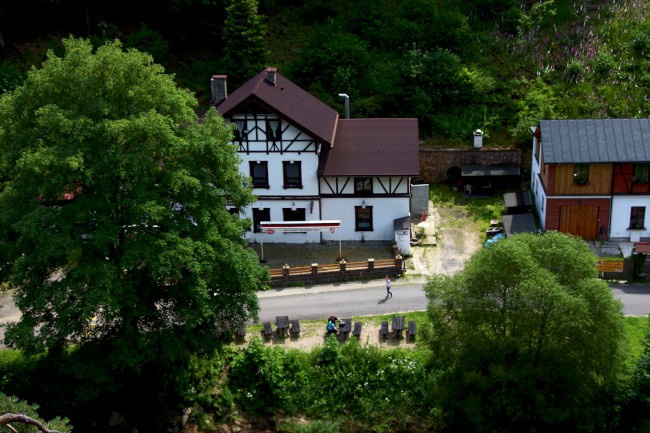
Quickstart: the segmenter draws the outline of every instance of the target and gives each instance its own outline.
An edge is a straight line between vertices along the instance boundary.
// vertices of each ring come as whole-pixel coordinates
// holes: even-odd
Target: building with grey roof
[[[531,185],[534,201],[542,226],[547,230],[557,230],[579,236],[585,239],[605,239],[638,242],[642,239],[650,239],[650,232],[647,228],[646,210],[650,204],[649,173],[650,167],[650,119],[567,119],[563,120],[542,120],[534,130]]]

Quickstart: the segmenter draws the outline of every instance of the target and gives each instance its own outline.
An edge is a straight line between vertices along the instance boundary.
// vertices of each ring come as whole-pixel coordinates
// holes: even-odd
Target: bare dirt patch
[[[426,276],[437,274],[451,275],[461,270],[466,262],[477,250],[481,248],[482,234],[464,212],[447,208],[439,208],[435,207],[432,212],[438,234],[438,243],[434,246],[415,247],[412,258],[412,266],[414,273],[420,273]]]

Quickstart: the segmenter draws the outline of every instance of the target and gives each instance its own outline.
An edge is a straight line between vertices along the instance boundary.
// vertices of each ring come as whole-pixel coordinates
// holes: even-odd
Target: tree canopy
[[[231,129],[212,108],[200,122],[195,113],[197,102],[191,93],[176,86],[172,78],[149,55],[133,50],[124,51],[119,42],[109,43],[94,50],[89,40],[64,39],[65,54],[58,58],[52,51],[40,69],[31,69],[24,84],[0,99],[0,179],[4,180],[0,194],[0,280],[16,289],[15,300],[23,315],[18,323],[8,326],[5,342],[28,353],[57,352],[71,344],[103,346],[101,363],[116,370],[140,370],[149,360],[179,359],[213,345],[215,327],[235,326],[257,316],[258,304],[255,291],[262,288],[268,276],[242,238],[245,224],[227,211],[226,204],[242,208],[254,199],[247,181],[239,173],[236,151],[230,143]]]
[[[451,431],[577,431],[599,422],[599,407],[594,403],[599,393],[614,383],[622,368],[626,337],[623,326],[620,302],[614,299],[607,284],[597,278],[594,255],[581,239],[555,232],[542,235],[524,234],[497,243],[476,253],[466,264],[463,271],[453,276],[434,276],[425,287],[429,301],[428,314],[432,323],[431,343],[434,365],[446,369],[438,394]]]

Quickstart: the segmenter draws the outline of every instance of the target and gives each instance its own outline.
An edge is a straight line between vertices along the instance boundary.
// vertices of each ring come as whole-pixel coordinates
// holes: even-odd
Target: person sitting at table
[[[338,330],[336,326],[336,322],[338,318],[332,315],[328,318],[327,331],[328,335],[329,335],[333,333],[338,334]]]

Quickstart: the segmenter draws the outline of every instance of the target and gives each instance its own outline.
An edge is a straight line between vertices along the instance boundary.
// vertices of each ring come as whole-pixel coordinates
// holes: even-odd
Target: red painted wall
[[[559,230],[560,226],[560,211],[562,206],[575,205],[598,206],[598,227],[604,224],[606,236],[609,232],[611,201],[609,198],[572,198],[568,199],[548,198],[546,204],[547,208],[546,213],[545,230]]]

